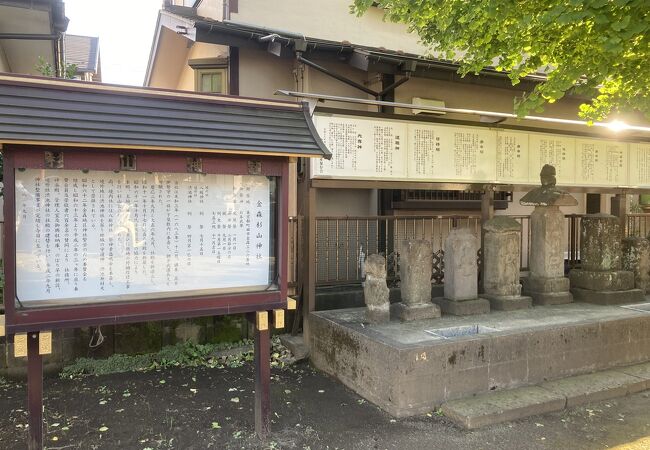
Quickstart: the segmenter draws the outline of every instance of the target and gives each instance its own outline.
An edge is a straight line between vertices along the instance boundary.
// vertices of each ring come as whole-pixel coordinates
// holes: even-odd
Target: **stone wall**
[[[650,361],[650,316],[620,309],[589,305],[567,305],[573,312],[567,314],[583,318],[569,322],[543,325],[544,319],[530,320],[537,326],[446,340],[415,340],[415,325],[403,331],[405,337],[389,333],[380,333],[377,328],[359,325],[362,310],[316,312],[311,317],[311,361],[319,369],[335,377],[357,393],[397,418],[427,413],[447,401],[496,390],[538,384],[545,381],[643,362]],[[519,313],[545,316],[534,308]]]

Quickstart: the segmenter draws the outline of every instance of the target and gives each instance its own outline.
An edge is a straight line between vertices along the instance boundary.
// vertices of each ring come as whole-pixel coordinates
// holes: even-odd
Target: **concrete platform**
[[[525,387],[481,395],[467,399],[451,401],[442,405],[442,412],[461,428],[472,429],[573,407],[590,402],[599,401],[625,396],[646,390],[650,387],[647,383],[650,372],[650,363],[638,365],[546,382],[534,387]]]
[[[360,395],[395,416],[402,417],[425,413],[449,401],[483,393],[539,384],[547,381],[650,361],[650,312],[617,306],[604,306],[581,303],[572,303],[567,305],[542,306],[516,311],[499,311],[479,316],[452,316],[406,323],[395,321],[378,325],[363,325],[364,308],[314,312],[310,317],[311,331],[310,339],[311,361],[316,367],[337,378]]]

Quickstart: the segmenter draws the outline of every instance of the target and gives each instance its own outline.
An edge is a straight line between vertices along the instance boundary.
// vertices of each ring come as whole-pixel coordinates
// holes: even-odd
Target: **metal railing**
[[[647,237],[650,233],[650,214],[642,213],[635,213],[633,214],[627,214],[626,219],[625,236],[628,237],[632,236],[641,237]]]
[[[432,278],[433,284],[441,284],[444,277],[443,259],[445,239],[451,230],[458,227],[470,228],[477,236],[480,231],[480,217],[476,216],[376,216],[372,217],[316,217],[316,266],[317,284],[324,285],[346,284],[360,281],[363,276],[363,263],[368,255],[378,253],[387,257],[387,279],[391,281],[397,278],[396,251],[400,241],[410,239],[425,239],[431,241],[434,247],[434,264]]]
[[[481,218],[477,216],[384,216],[362,217],[316,217],[316,279],[319,286],[356,283],[363,279],[363,263],[368,255],[378,253],[386,256],[387,266],[387,279],[389,283],[398,279],[397,249],[400,242],[407,239],[426,239],[433,243],[433,261],[432,284],[442,284],[444,280],[444,243],[450,231],[455,228],[468,228],[479,238],[481,231]],[[567,215],[565,227],[566,245],[565,259],[568,269],[579,265],[580,225],[581,215]],[[522,232],[520,240],[521,260],[521,270],[528,271],[531,239],[530,228],[530,216],[510,216],[522,225]],[[650,225],[650,214],[647,223]]]

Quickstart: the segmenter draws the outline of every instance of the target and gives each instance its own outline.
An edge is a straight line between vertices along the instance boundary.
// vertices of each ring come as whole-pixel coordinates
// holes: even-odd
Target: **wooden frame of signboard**
[[[5,243],[4,247],[5,315],[0,315],[0,333],[14,343],[14,355],[28,358],[29,449],[42,448],[42,355],[51,352],[51,330],[66,328],[238,313],[245,313],[255,327],[255,423],[258,436],[268,435],[270,422],[270,326],[283,327],[285,308],[294,309],[295,301],[287,298],[289,160],[296,157],[331,157],[315,130],[306,103],[302,103],[83,82],[40,77],[0,74],[0,143],[4,157]],[[87,203],[79,192],[88,192],[99,214],[84,209]],[[93,190],[93,184],[112,183],[120,189]],[[194,228],[218,230],[208,237]],[[184,267],[176,258],[182,251],[187,257]],[[142,256],[150,247],[147,272]],[[141,231],[152,244],[144,244],[137,234]],[[150,195],[147,208],[138,202]],[[54,207],[42,199],[49,195]],[[149,194],[142,190],[144,183],[150,187]],[[163,190],[158,180],[168,180]],[[182,190],[187,196],[179,201]]]
[[[215,295],[167,296],[163,298],[152,298],[50,307],[31,307],[17,310],[15,302],[16,294],[16,227],[11,225],[16,221],[16,202],[14,180],[14,170],[29,169],[45,169],[44,152],[54,150],[62,152],[65,158],[64,169],[73,170],[114,172],[120,170],[120,155],[124,154],[124,150],[44,147],[4,145],[4,188],[5,240],[4,258],[5,264],[5,310],[8,334],[84,326],[115,324],[178,318],[180,313],[184,317],[240,313],[286,308],[287,302],[287,253],[286,244],[288,237],[288,159],[264,157],[253,159],[260,167],[259,175],[278,178],[277,226],[278,236],[274,239],[278,285],[270,291],[229,293]],[[190,153],[170,153],[133,150],[129,152],[137,157],[137,172],[187,173],[187,159],[198,155]],[[201,154],[203,174],[249,175],[250,158],[212,154]]]
[[[137,158],[137,172],[188,173],[187,158],[201,158],[203,174],[250,175],[252,169],[257,174],[277,179],[276,202],[274,214],[276,236],[270,236],[274,248],[273,253],[277,256],[275,265],[277,284],[267,291],[228,293],[209,295],[184,295],[113,301],[61,306],[40,306],[21,308],[16,306],[16,209],[15,174],[18,169],[45,169],[45,152],[63,153],[65,170],[113,173],[120,170],[120,156],[125,153],[124,149],[40,146],[5,145],[3,149],[4,165],[4,183],[5,245],[4,250],[6,331],[8,335],[27,340],[26,351],[28,358],[28,403],[30,415],[29,448],[42,448],[42,354],[40,337],[54,329],[126,323],[201,316],[246,313],[255,327],[255,366],[256,388],[255,405],[256,431],[262,436],[268,434],[270,426],[269,376],[270,326],[274,325],[269,316],[269,311],[285,309],[287,305],[288,173],[288,157],[262,157],[254,159],[229,155],[133,150],[127,152]]]

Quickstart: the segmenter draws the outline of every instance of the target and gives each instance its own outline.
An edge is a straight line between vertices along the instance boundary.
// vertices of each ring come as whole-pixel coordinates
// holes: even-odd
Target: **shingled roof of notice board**
[[[306,104],[283,101],[122,86],[38,77],[6,75],[0,74],[0,143],[18,143],[104,147],[120,147],[171,150],[330,158],[331,155],[317,134]]]

